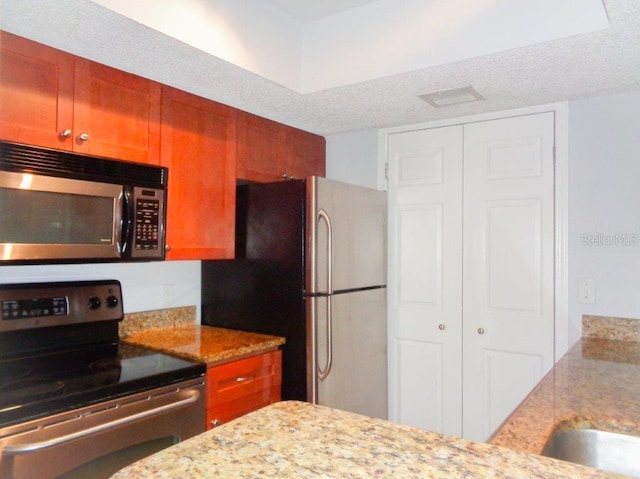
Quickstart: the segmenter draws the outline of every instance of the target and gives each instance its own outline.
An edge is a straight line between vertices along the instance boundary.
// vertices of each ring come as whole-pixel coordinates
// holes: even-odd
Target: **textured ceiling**
[[[67,8],[61,9],[57,0],[26,2],[22,0],[1,0],[0,5],[0,28],[34,39],[88,58],[148,77],[167,84],[306,130],[325,135],[349,131],[425,122],[441,119],[640,89],[640,0],[605,0],[610,29],[575,36],[522,48],[305,95],[301,95],[105,9],[85,0],[67,0]],[[485,101],[436,109],[416,97],[418,93],[459,87],[471,85],[485,97]]]

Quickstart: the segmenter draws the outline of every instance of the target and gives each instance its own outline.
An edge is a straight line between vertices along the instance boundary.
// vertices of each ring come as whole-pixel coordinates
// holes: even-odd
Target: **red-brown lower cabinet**
[[[209,429],[273,403],[280,401],[281,397],[282,367],[281,351],[277,350],[234,361],[217,366],[209,367],[207,371],[207,403],[206,428]]]

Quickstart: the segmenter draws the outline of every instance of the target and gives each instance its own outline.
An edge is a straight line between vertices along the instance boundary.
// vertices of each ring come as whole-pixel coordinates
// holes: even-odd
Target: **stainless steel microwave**
[[[0,141],[0,264],[29,263],[163,260],[165,256],[166,197],[168,176],[168,168],[96,157],[8,142]]]

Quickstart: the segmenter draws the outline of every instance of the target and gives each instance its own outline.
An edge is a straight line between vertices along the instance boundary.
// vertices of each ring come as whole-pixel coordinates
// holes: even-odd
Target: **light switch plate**
[[[161,303],[162,307],[170,307],[174,301],[175,289],[174,284],[163,284],[161,288],[162,288],[161,293]]]
[[[589,304],[595,304],[595,280],[592,278],[580,278],[578,281],[578,303]]]

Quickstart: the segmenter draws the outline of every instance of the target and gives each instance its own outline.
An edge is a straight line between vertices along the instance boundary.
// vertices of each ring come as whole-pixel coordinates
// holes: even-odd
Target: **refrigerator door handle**
[[[331,219],[324,209],[320,209],[318,213],[318,224],[322,219],[326,224],[327,228],[326,241],[326,283],[326,293],[329,295],[333,294],[333,288],[332,284],[333,276],[332,270],[333,258],[333,228]]]
[[[331,371],[333,359],[332,324],[332,301],[331,294],[333,293],[332,278],[333,249],[332,246],[333,238],[332,223],[330,218],[324,209],[319,209],[317,218],[318,222],[325,221],[327,229],[326,248],[326,255],[327,298],[326,314],[325,318],[326,322],[326,362],[323,369],[318,364],[318,379],[321,381],[327,378]]]
[[[332,314],[331,310],[332,306],[332,297],[327,295],[327,305],[326,307],[327,311],[326,315],[327,327],[327,331],[326,352],[327,358],[326,363],[324,368],[320,368],[318,365],[318,378],[321,382],[328,377],[332,369],[333,355],[332,332]]]

